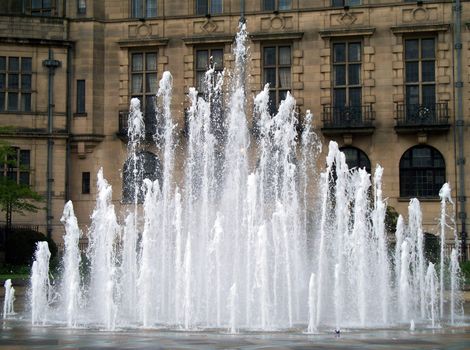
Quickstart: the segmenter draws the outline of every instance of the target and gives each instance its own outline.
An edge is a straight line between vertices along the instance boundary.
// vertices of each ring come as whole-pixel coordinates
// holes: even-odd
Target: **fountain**
[[[14,309],[15,294],[15,290],[13,286],[12,287],[12,283],[11,279],[7,279],[4,284],[5,294],[4,298],[3,317],[4,319],[15,314]]]
[[[449,267],[451,274],[449,307],[443,296],[444,282],[442,262],[438,276],[433,264],[425,260],[420,203],[415,199],[410,201],[407,226],[403,217],[399,217],[393,258],[388,255],[390,241],[384,223],[387,203],[382,194],[383,167],[377,166],[372,179],[365,169],[348,169],[345,157],[334,141],[329,144],[326,170],[319,175],[314,165],[321,150],[319,138],[311,128],[312,114],[307,112],[301,134],[295,100],[288,92],[275,115],[269,114],[269,86],[265,87],[254,99],[255,135],[251,138],[246,114],[245,67],[248,55],[246,26],[241,25],[234,48],[235,64],[225,111],[221,100],[228,75],[210,68],[206,75],[204,93],[190,88],[184,177],[179,185],[174,172],[175,158],[175,125],[170,107],[172,95],[172,75],[164,71],[157,95],[156,119],[161,127],[155,136],[156,147],[163,160],[162,177],[156,180],[144,179],[140,151],[145,132],[139,100],[130,100],[128,151],[132,200],[122,220],[111,203],[112,190],[101,169],[98,174],[98,194],[88,235],[89,282],[80,280],[79,270],[83,264],[77,247],[80,234],[71,202],[66,204],[63,220],[66,230],[62,289],[54,303],[50,304],[51,288],[48,278],[46,246],[39,244],[33,269],[31,306],[33,324],[45,324],[49,319],[69,326],[95,326],[109,330],[131,327],[189,330],[215,328],[237,333],[243,330],[268,330],[301,329],[311,333],[332,327],[338,330],[348,327],[383,327],[428,324],[435,326],[460,317],[458,251],[453,252]],[[443,221],[441,235],[445,235],[446,226]]]

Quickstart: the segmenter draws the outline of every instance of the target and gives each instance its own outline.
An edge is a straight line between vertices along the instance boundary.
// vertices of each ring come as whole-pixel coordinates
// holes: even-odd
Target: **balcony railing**
[[[119,122],[117,135],[122,141],[127,141],[128,137],[128,111],[122,109],[119,113]],[[151,115],[153,116],[146,118],[144,115],[145,131],[145,140],[152,141],[154,136],[156,133],[156,123],[155,116]]]
[[[345,106],[341,107],[327,106],[323,106],[323,127],[322,129],[323,133],[372,133],[374,129],[375,112],[373,110],[372,105],[363,105],[361,106]]]
[[[413,131],[418,130],[430,131],[435,130],[448,130],[450,127],[448,105],[447,103],[437,103],[433,104],[396,104],[396,129],[404,131],[407,130]]]

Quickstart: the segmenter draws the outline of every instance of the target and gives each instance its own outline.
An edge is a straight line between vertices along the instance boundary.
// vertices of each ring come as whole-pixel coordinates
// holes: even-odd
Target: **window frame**
[[[77,0],[77,14],[80,15],[86,15],[87,9],[87,4],[86,0]]]
[[[156,134],[156,121],[154,112],[150,114],[149,111],[150,106],[147,105],[147,98],[153,99],[154,103],[154,109],[155,111],[156,95],[158,88],[158,58],[159,50],[155,47],[145,48],[131,50],[129,52],[129,100],[134,97],[139,98],[141,105],[141,110],[143,114],[146,129],[146,133]],[[142,75],[141,85],[142,93],[134,93],[133,76]],[[133,57],[138,54],[142,54],[142,70],[133,70]],[[154,74],[155,91],[148,91],[147,86],[147,74]],[[154,54],[155,56],[155,70],[147,69],[147,55]]]
[[[5,65],[4,69],[0,69],[0,76],[3,76],[3,80],[4,84],[3,89],[0,85],[0,113],[32,113],[33,79],[33,61],[32,57],[20,56],[0,56],[0,59],[4,59]],[[10,59],[18,59],[18,66],[16,70],[10,68]],[[12,109],[10,106],[10,97],[16,95],[16,108]],[[23,66],[24,60],[29,60],[29,70],[25,70]],[[15,86],[10,87],[12,77],[16,75],[16,81]],[[24,88],[24,82],[29,80],[29,87]]]
[[[364,47],[362,38],[352,38],[348,39],[344,39],[332,40],[330,44],[331,46],[331,58],[330,62],[332,70],[331,73],[331,86],[332,106],[335,108],[339,108],[358,107],[362,106],[363,82],[363,78],[364,74],[363,69],[363,49]],[[349,47],[353,44],[360,44],[359,61],[351,61],[349,57]],[[350,66],[354,65],[359,65],[359,78],[357,84],[349,84],[350,76]],[[335,45],[341,45],[341,44],[345,45],[344,53],[345,59],[344,61],[335,62]],[[336,84],[336,72],[335,67],[344,66],[344,84]],[[360,96],[359,104],[353,105],[351,103],[351,89],[360,89],[359,98]],[[338,90],[344,90],[345,98],[345,102],[344,106],[338,105],[335,97]]]
[[[446,164],[445,159],[441,152],[432,146],[426,145],[416,145],[406,150],[402,155],[399,162],[399,189],[401,198],[438,198],[440,188],[446,181]],[[431,166],[413,166],[413,151],[417,149],[429,149],[431,152],[430,158],[433,165]],[[420,177],[424,178],[429,176],[432,175],[432,187],[433,185],[432,193],[427,189],[416,189],[417,184],[415,179]],[[403,180],[406,179],[412,179],[408,182],[414,186],[413,192],[405,188],[406,181]],[[434,166],[436,160],[442,161],[442,166]],[[442,177],[442,183],[437,183],[436,178],[440,176]],[[405,167],[403,163],[408,160],[406,158],[408,156],[409,166]],[[415,171],[415,175],[409,174]]]
[[[274,88],[270,83],[269,88],[269,109],[271,114],[277,113],[280,104],[282,100],[280,95],[284,94],[287,95],[287,92],[292,90],[292,86],[293,78],[292,80],[293,54],[293,42],[278,42],[274,43],[267,43],[262,46],[262,76],[263,86],[268,83],[266,74],[267,70],[275,69],[276,86]],[[280,86],[280,73],[281,69],[289,69],[290,71],[289,75],[290,79],[290,83],[288,87],[284,87]],[[280,64],[280,48],[285,48],[289,46],[290,54],[290,64]],[[265,50],[269,48],[275,48],[275,64],[266,64]],[[274,101],[271,99],[274,92]]]
[[[331,3],[331,7],[337,7],[354,6],[358,6],[362,5],[362,0],[358,0],[359,3],[357,4],[350,4],[350,1],[352,0],[338,0],[342,2],[342,4],[335,4],[335,1],[339,1],[337,0],[331,0],[330,5]],[[416,0],[412,0],[414,1]]]
[[[212,51],[222,51],[222,66],[217,68],[217,64],[214,69],[216,73],[222,72],[224,69],[224,60],[225,46],[218,46],[212,45],[214,46],[206,46],[194,47],[194,71],[195,75],[194,79],[195,79],[194,85],[200,95],[205,92],[201,87],[199,77],[200,75],[205,76],[205,74],[213,62],[210,57],[213,57]],[[203,68],[198,66],[198,52],[203,52],[207,50],[207,57],[208,65]]]
[[[86,115],[86,80],[84,79],[77,79],[76,82],[76,114],[82,115]],[[79,93],[83,92],[83,94],[82,95]],[[83,82],[83,86],[81,86],[82,84],[81,83]],[[83,87],[83,91],[81,90]]]
[[[159,14],[158,4],[158,0],[131,0],[130,3],[130,17],[133,18],[139,19],[144,18],[157,18]],[[150,14],[149,16],[148,2],[150,1],[154,1],[155,3],[155,14]],[[139,12],[137,12],[136,6],[136,2],[140,2],[141,6],[141,8]]]
[[[224,13],[224,0],[195,0],[194,3],[194,11],[195,15],[199,16],[216,15],[220,15]],[[213,10],[213,2],[214,2],[216,1],[220,2],[220,11],[218,12]],[[205,1],[205,3],[199,5],[199,1]]]
[[[348,166],[349,170],[356,168],[365,168],[370,175],[371,171],[371,164],[370,159],[366,153],[360,149],[356,147],[352,146],[344,146],[339,149],[340,151],[344,153],[346,162]],[[358,164],[352,164],[348,163],[348,159],[346,150],[350,150],[356,153],[356,163]],[[361,157],[365,164],[361,164]]]
[[[7,154],[6,158],[0,163],[0,176],[4,176],[9,178],[17,183],[21,185],[30,186],[31,178],[31,150],[27,149],[22,149],[19,147],[10,147],[14,152],[14,156],[12,159],[11,154]],[[22,153],[29,155],[27,164],[22,164]],[[22,176],[26,175],[28,181],[23,181]],[[13,179],[12,174],[15,174]]]
[[[280,2],[283,0],[261,0],[261,11],[288,11],[292,10],[293,6],[293,1],[291,0],[289,0],[288,8],[280,8]],[[273,7],[269,6],[269,9],[268,6],[268,1],[274,2],[273,3]]]
[[[57,1],[55,0],[49,0],[50,2],[50,7],[45,7],[44,5],[44,1],[46,0],[38,0],[41,2],[41,6],[33,8],[33,1],[30,1],[28,5],[30,5],[29,10],[32,16],[41,16],[48,17],[57,16]]]
[[[437,98],[436,83],[437,53],[437,48],[436,46],[437,40],[436,36],[426,36],[416,36],[404,37],[403,50],[404,73],[403,76],[404,82],[405,104],[408,111],[412,105],[425,105],[429,104],[424,101],[423,87],[430,86],[434,87],[433,105],[430,107],[435,108]],[[422,44],[423,40],[428,40],[433,38],[434,46],[434,54],[433,58],[422,58]],[[418,43],[418,58],[414,59],[408,59],[406,56],[406,47],[407,41],[412,41],[417,39]],[[423,62],[430,62],[434,61],[434,81],[423,81]],[[418,81],[408,81],[408,67],[407,63],[418,63]],[[408,103],[409,101],[408,87],[413,87],[411,86],[418,87],[418,103],[414,104]]]
[[[82,188],[81,193],[84,194],[90,194],[91,192],[91,173],[89,172],[82,172]]]

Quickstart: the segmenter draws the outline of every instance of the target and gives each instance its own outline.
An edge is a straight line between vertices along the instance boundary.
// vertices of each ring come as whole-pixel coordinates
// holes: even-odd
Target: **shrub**
[[[51,258],[55,258],[57,256],[58,250],[57,246],[53,240],[48,238],[41,233],[33,230],[13,230],[8,236],[5,243],[5,259],[6,263],[14,265],[30,265],[34,258],[34,253],[36,249],[36,243],[40,241],[47,241],[51,254]]]

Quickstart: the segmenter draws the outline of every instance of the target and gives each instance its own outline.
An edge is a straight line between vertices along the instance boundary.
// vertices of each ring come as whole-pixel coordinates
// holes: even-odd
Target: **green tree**
[[[0,211],[5,213],[5,220],[8,231],[11,227],[12,221],[12,213],[18,213],[23,215],[27,212],[37,212],[40,208],[33,202],[39,202],[43,200],[42,196],[41,196],[30,188],[29,185],[19,184],[14,180],[4,175],[3,169],[11,167],[12,168],[20,166],[17,162],[15,149],[10,145],[4,141],[0,141]],[[0,132],[5,131],[4,127]]]

